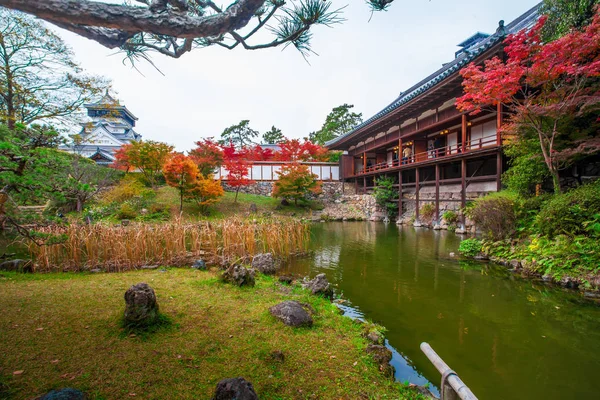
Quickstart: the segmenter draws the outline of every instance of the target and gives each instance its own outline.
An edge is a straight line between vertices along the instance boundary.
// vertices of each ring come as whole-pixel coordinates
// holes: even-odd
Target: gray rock
[[[584,297],[591,299],[600,299],[600,292],[592,291],[585,291],[584,293]]]
[[[455,231],[455,234],[467,234],[467,231],[465,229],[461,228],[457,228]]]
[[[384,340],[382,336],[378,332],[372,331],[368,333],[366,337],[370,341],[374,344],[379,345],[383,344]]]
[[[573,278],[568,276],[564,276],[560,281],[560,285],[566,288],[571,289],[577,289],[579,285],[579,283],[577,280]]]
[[[290,284],[292,283],[294,279],[292,276],[288,275],[283,275],[285,276],[281,276],[278,278],[279,282],[286,284]]]
[[[451,257],[455,257],[455,253],[454,252],[450,252],[449,255]]]
[[[318,274],[314,279],[309,281],[305,281],[302,286],[310,290],[313,294],[318,295],[322,295],[327,298],[332,299],[333,297],[333,289],[327,279],[325,274]]]
[[[433,226],[433,230],[440,230],[442,229],[441,225],[437,225],[437,224]]]
[[[542,281],[547,282],[552,282],[553,279],[551,275],[550,275],[547,274],[542,276]]]
[[[126,324],[134,326],[146,326],[152,324],[157,318],[159,308],[154,290],[147,283],[139,283],[132,286],[126,291],[124,298],[125,298],[126,306],[124,315]]]
[[[303,326],[310,327],[313,325],[313,321],[305,306],[298,302],[288,300],[271,307],[269,310],[271,314],[282,321],[286,325],[294,327],[299,327]]]
[[[89,397],[84,393],[77,389],[69,388],[65,388],[63,389],[53,390],[49,392],[43,396],[38,399],[42,400],[85,400]]]
[[[274,361],[283,363],[285,359],[285,357],[284,353],[280,350],[275,350],[270,353],[270,358]]]
[[[366,352],[371,355],[376,363],[379,364],[379,369],[385,376],[389,377],[393,377],[395,372],[394,367],[389,364],[392,358],[392,352],[384,346],[380,345],[371,344],[367,346]]]
[[[211,400],[258,400],[258,397],[254,389],[252,384],[241,377],[236,378],[230,378],[222,380],[218,383],[214,394]]]
[[[15,259],[13,260],[5,261],[0,264],[0,270],[6,271],[23,272],[33,272],[31,260]]]
[[[489,260],[489,257],[483,254],[479,254],[473,257],[476,260],[482,261],[486,261]]]
[[[255,286],[255,277],[256,271],[251,268],[249,269],[239,265],[232,265],[226,269],[223,273],[221,277],[224,282],[230,283],[239,286]]]
[[[258,254],[253,257],[251,264],[251,266],[260,272],[264,274],[275,274],[278,266],[276,261],[271,253],[261,253],[263,254]]]
[[[206,270],[207,268],[205,261],[201,259],[197,259],[199,260],[195,260],[191,267],[191,268],[201,270]]]
[[[512,268],[516,270],[521,269],[521,262],[519,260],[513,259],[514,260],[510,260],[509,264],[511,268]]]
[[[91,269],[90,272],[93,273],[101,273],[102,271],[102,269],[100,268],[93,268],[95,269]]]
[[[145,265],[139,268],[147,270],[153,270],[158,268],[160,266],[156,265]]]
[[[250,207],[249,209],[250,213],[256,213],[258,212],[257,205],[255,203],[251,203]]]

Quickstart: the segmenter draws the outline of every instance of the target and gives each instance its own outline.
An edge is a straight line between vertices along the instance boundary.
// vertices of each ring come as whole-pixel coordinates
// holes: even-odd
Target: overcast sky
[[[396,0],[387,12],[375,13],[369,23],[370,11],[363,0],[346,0],[350,3],[344,11],[346,22],[333,28],[319,27],[313,30],[312,49],[320,55],[309,56],[310,66],[293,47],[251,51],[239,49],[231,51],[218,47],[196,50],[176,60],[155,54],[153,60],[165,76],[146,64],[137,65],[144,75],[123,63],[123,56],[94,42],[57,29],[74,50],[77,59],[87,71],[110,78],[118,98],[139,118],[135,129],[146,139],[162,141],[175,145],[178,150],[188,150],[202,137],[219,136],[223,129],[244,119],[249,119],[251,127],[263,133],[275,124],[287,137],[301,138],[320,128],[326,116],[333,107],[345,103],[354,104],[356,110],[366,119],[385,107],[401,92],[439,68],[441,64],[452,59],[459,43],[477,31],[494,33],[501,18],[508,23],[538,3],[534,0]],[[343,6],[347,2],[334,0],[334,6]]]

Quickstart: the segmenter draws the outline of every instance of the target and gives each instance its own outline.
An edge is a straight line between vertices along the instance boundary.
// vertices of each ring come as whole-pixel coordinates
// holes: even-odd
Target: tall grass
[[[99,268],[109,272],[114,272],[135,269],[145,265],[185,265],[195,258],[201,257],[209,261],[228,260],[246,257],[269,251],[279,258],[286,258],[292,254],[305,251],[308,243],[310,225],[290,218],[271,218],[259,220],[251,220],[239,218],[232,218],[227,220],[192,223],[184,222],[180,220],[156,224],[133,224],[129,226],[117,226],[100,223],[92,225],[72,225],[64,227],[54,226],[39,229],[42,234],[61,235],[65,239],[56,244],[40,246],[29,242],[27,246],[34,262],[36,271],[46,272],[53,271],[80,271]]]

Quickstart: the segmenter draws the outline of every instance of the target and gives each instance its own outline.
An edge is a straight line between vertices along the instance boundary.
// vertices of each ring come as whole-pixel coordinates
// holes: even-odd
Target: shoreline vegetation
[[[257,275],[256,287],[238,287],[221,282],[215,269],[204,271],[187,268],[167,268],[163,270],[130,271],[117,274],[59,273],[34,274],[0,273],[0,302],[4,305],[0,321],[3,339],[0,343],[0,395],[18,399],[30,398],[61,387],[77,387],[96,399],[125,398],[170,398],[175,392],[180,399],[210,398],[217,383],[224,378],[241,376],[252,382],[260,399],[302,398],[360,398],[423,399],[418,391],[384,376],[372,355],[368,354],[369,341],[365,337],[365,326],[341,315],[338,307],[325,298],[313,295],[298,284],[286,285],[269,276]],[[169,319],[170,324],[148,335],[133,335],[122,328],[123,294],[129,286],[140,281],[148,282],[156,291],[161,313]],[[313,328],[293,328],[286,326],[269,314],[268,308],[284,300],[294,300],[307,304],[313,311]]]
[[[166,265],[175,266],[190,265],[194,259],[201,257],[209,264],[224,263],[230,261],[244,259],[260,253],[271,253],[277,258],[284,259],[293,254],[305,252],[308,246],[310,226],[301,220],[285,217],[266,217],[248,218],[234,217],[228,219],[192,222],[184,221],[180,218],[167,222],[145,223],[133,223],[124,225],[113,225],[106,223],[85,224],[54,225],[38,229],[38,234],[43,235],[46,240],[54,240],[56,244],[42,246],[27,240],[27,248],[32,257],[32,270],[40,272],[65,271],[85,271],[99,268],[106,272],[120,272],[152,265]]]
[[[475,200],[465,212],[480,229],[482,235],[478,238],[471,238],[462,241],[459,250],[466,257],[489,260],[509,267],[527,277],[541,278],[548,282],[553,282],[565,287],[584,291],[587,297],[600,298],[600,247],[598,243],[600,236],[600,181],[595,181],[563,193],[528,197],[507,191],[500,192]]]

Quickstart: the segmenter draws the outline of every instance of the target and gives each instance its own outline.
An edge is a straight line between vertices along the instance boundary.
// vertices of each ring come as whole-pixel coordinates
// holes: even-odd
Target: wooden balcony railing
[[[358,171],[356,175],[360,175],[396,168],[403,165],[410,165],[463,154],[463,149],[462,145],[452,145],[413,154],[409,157],[402,157],[402,159],[379,163],[373,165],[367,166],[365,170]],[[498,138],[495,136],[470,140],[465,143],[465,153],[484,149],[499,145]]]

